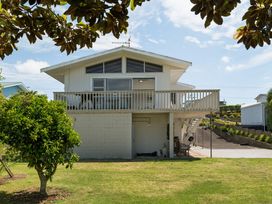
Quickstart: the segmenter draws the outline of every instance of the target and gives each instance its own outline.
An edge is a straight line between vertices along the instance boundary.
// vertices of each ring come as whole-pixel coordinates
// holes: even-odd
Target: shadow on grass
[[[32,204],[51,203],[57,200],[62,200],[68,197],[69,193],[61,189],[52,189],[48,190],[48,196],[42,195],[36,190],[28,189],[29,190],[17,191],[19,192],[8,193],[4,191],[0,191],[0,203],[3,204]]]
[[[139,157],[141,158],[127,159],[80,159],[79,163],[91,162],[95,163],[99,163],[104,162],[104,163],[109,162],[132,162],[130,163],[137,162],[190,162],[199,161],[202,159],[200,158],[190,157],[172,158],[173,159],[168,158],[164,158],[148,157]]]

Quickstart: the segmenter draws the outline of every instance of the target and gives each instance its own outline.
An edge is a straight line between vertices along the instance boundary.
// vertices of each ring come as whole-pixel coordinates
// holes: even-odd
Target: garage
[[[131,159],[132,147],[132,139],[131,135],[132,121],[132,113],[125,113],[123,114],[70,114],[74,120],[74,127],[76,131],[80,134],[81,138],[81,145],[75,150],[79,155],[81,159]]]
[[[168,149],[168,145],[169,143],[167,137],[168,114],[133,114],[132,121],[133,127],[132,127],[133,149],[133,156],[145,155],[157,153],[155,154],[160,155],[160,151],[165,145]]]

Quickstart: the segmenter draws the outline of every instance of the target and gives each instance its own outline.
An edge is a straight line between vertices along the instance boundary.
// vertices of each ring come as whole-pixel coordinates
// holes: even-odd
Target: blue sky
[[[266,46],[261,48],[246,50],[243,45],[237,45],[232,37],[236,28],[241,24],[241,15],[245,10],[247,5],[247,1],[242,1],[242,3],[235,11],[231,17],[225,18],[225,22],[223,26],[212,25],[209,29],[205,29],[203,25],[204,23],[199,16],[195,16],[190,10],[192,6],[189,0],[184,1],[178,0],[151,0],[150,2],[144,3],[142,7],[137,7],[136,10],[130,13],[130,23],[129,32],[118,40],[111,35],[104,36],[96,42],[93,49],[82,49],[68,56],[64,53],[60,53],[59,48],[55,46],[50,39],[46,38],[34,45],[29,45],[27,40],[23,39],[18,46],[19,50],[15,52],[0,63],[6,81],[22,81],[25,85],[31,89],[47,95],[52,98],[52,91],[63,91],[63,85],[43,73],[40,73],[40,68],[81,57],[112,48],[119,45],[111,43],[126,41],[130,35],[133,47],[193,62],[193,64],[182,77],[179,81],[195,85],[197,89],[221,89],[221,100],[226,100],[228,104],[235,104],[252,103],[257,95],[261,93],[266,93],[272,86],[272,50],[271,46]]]

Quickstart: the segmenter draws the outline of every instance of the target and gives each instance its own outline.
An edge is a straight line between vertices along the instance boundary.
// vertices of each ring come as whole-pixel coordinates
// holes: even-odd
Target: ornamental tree
[[[43,37],[47,36],[53,40],[56,46],[59,46],[61,52],[66,51],[68,54],[75,51],[79,48],[86,47],[90,48],[99,36],[111,33],[117,38],[119,38],[120,34],[127,31],[128,23],[128,12],[129,6],[133,11],[136,6],[140,6],[145,1],[150,1],[148,0],[106,0],[0,0],[0,56],[2,59],[6,56],[11,54],[21,39],[25,36],[30,43],[35,43],[39,39],[43,39]]]
[[[64,105],[60,102],[56,101],[48,101],[46,96],[40,95],[33,92],[26,93],[20,93],[5,101],[0,111],[0,140],[15,150],[19,152],[23,160],[27,162],[29,167],[33,167],[37,171],[40,181],[40,193],[46,196],[47,192],[46,189],[48,180],[51,180],[57,169],[58,165],[66,165],[66,168],[72,168],[73,163],[78,160],[78,156],[73,152],[73,148],[79,145],[80,141],[79,136],[73,129],[71,120],[66,113]]]
[[[241,20],[244,20],[244,25],[238,28],[234,36],[238,43],[243,43],[248,50],[250,47],[254,48],[257,46],[262,46],[266,44],[270,45],[272,36],[272,0],[250,0],[248,10],[244,14]],[[205,27],[207,27],[213,22],[219,25],[223,24],[223,18],[231,15],[231,13],[241,2],[241,0],[190,0],[194,5],[191,11],[198,15],[203,19],[205,19]]]

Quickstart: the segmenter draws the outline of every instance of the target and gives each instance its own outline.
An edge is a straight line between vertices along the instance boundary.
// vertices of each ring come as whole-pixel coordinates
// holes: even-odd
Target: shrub
[[[238,130],[234,130],[234,134],[236,135],[240,135],[240,131]]]
[[[235,134],[235,130],[232,128],[228,128],[228,132],[230,135],[234,135]]]
[[[250,133],[248,135],[249,138],[254,138],[254,134]]]
[[[270,137],[267,135],[265,135],[264,140],[264,142],[269,143]]]
[[[272,144],[272,137],[270,136],[268,136],[268,140],[266,142],[270,144]]]
[[[220,128],[223,132],[227,132],[227,127],[225,126],[221,126]]]
[[[266,135],[262,134],[261,135],[257,135],[259,136],[255,138],[259,141],[265,141]]]
[[[245,131],[244,132],[244,136],[249,137],[249,132]]]

